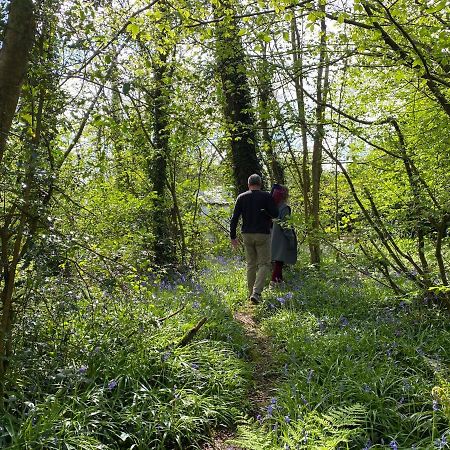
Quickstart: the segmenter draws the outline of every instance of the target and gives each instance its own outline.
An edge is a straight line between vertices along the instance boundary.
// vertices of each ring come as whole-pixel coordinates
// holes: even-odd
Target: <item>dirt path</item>
[[[276,380],[277,373],[272,359],[270,343],[267,336],[263,333],[254,319],[254,307],[249,306],[245,309],[235,313],[234,317],[236,321],[242,324],[245,333],[251,345],[249,355],[253,368],[253,377],[254,385],[249,397],[252,406],[249,413],[255,417],[259,414],[264,415],[263,411],[269,403],[271,397],[273,397],[274,384]],[[213,442],[205,446],[203,450],[243,450],[240,448],[226,443],[234,437],[233,431],[221,432],[216,435]]]

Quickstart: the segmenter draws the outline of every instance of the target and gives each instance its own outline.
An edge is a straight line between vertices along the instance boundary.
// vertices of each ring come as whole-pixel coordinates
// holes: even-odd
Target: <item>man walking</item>
[[[261,300],[261,294],[265,284],[266,277],[271,270],[270,241],[270,235],[272,218],[278,217],[278,209],[271,195],[267,192],[261,191],[262,181],[260,175],[254,174],[248,178],[248,184],[249,190],[239,195],[236,201],[230,227],[230,236],[232,244],[235,248],[239,245],[236,236],[236,230],[240,215],[242,218],[242,231],[247,263],[247,282],[250,299],[253,303],[259,303]]]

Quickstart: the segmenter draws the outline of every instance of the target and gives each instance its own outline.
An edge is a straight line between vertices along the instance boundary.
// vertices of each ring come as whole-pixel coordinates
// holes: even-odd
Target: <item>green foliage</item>
[[[332,450],[338,448],[342,444],[351,442],[353,438],[364,432],[362,427],[366,414],[365,408],[357,404],[347,407],[333,407],[323,414],[312,411],[302,411],[297,420],[292,420],[289,416],[274,418],[267,422],[262,427],[255,421],[253,425],[241,426],[238,430],[239,438],[231,441],[244,449],[255,450],[285,449],[287,448]],[[276,434],[271,431],[276,430]]]

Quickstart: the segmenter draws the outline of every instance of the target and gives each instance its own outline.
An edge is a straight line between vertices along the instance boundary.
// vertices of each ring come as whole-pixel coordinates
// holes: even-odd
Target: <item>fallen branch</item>
[[[201,328],[206,322],[207,321],[207,317],[203,317],[196,325],[185,334],[181,340],[176,346],[176,348],[184,347],[185,346],[191,342],[194,337]]]

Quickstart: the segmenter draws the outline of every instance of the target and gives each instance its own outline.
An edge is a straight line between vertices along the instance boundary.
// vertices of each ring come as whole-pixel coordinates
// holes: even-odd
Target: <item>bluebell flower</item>
[[[289,424],[291,421],[290,417],[287,415],[286,415],[284,419],[286,421],[284,422]]]
[[[364,384],[363,387],[363,391],[367,393],[371,391],[370,386],[368,384]]]
[[[108,388],[110,391],[116,388],[118,384],[116,380],[112,379],[114,380],[111,380],[108,384]]]
[[[195,301],[192,305],[193,308],[195,309],[199,309],[200,307],[200,305],[198,301]]]
[[[194,370],[197,370],[199,368],[199,364],[195,363],[192,363],[191,366]]]
[[[432,405],[433,411],[438,411],[439,409],[439,405],[437,400],[433,400],[433,404]]]
[[[261,425],[263,421],[263,419],[261,415],[262,414],[258,414],[256,417],[257,420]]]
[[[344,327],[348,326],[349,322],[347,318],[343,316],[341,316],[340,320],[342,328],[343,327]]]
[[[447,442],[446,436],[443,434],[441,438],[441,445],[443,449],[446,446]]]
[[[281,305],[284,305],[286,301],[287,300],[283,297],[278,297],[277,299],[278,303],[279,301]]]
[[[392,440],[389,444],[390,448],[394,450],[398,450],[398,443],[394,440]]]
[[[372,444],[371,440],[368,440],[365,446],[362,450],[370,450],[368,449],[372,448]]]
[[[277,399],[278,398],[274,397],[272,398],[271,399],[271,404],[276,404],[277,403]]]
[[[85,374],[87,371],[87,367],[85,366],[81,366],[78,371],[81,374]]]
[[[267,410],[267,414],[270,418],[271,417],[273,413],[274,407],[271,403],[270,405],[268,405]]]
[[[292,299],[293,295],[293,293],[291,292],[289,292],[285,294],[285,298],[289,300]]]

